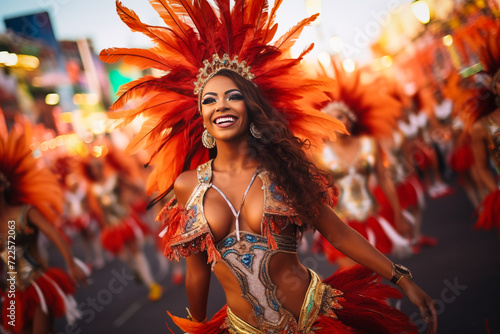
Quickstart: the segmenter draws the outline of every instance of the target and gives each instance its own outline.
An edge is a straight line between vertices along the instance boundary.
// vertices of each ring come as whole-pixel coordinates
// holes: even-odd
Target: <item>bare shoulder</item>
[[[27,217],[29,222],[40,227],[39,225],[44,223],[46,221],[45,217],[36,207],[32,206],[31,205],[28,209],[27,207],[26,216]]]
[[[198,183],[197,176],[197,170],[190,170],[182,173],[178,176],[174,184],[174,191],[177,198],[179,204],[185,205],[194,189]]]
[[[474,123],[471,130],[471,135],[473,139],[479,140],[484,139],[487,135],[486,131],[482,123],[483,119],[480,119]]]

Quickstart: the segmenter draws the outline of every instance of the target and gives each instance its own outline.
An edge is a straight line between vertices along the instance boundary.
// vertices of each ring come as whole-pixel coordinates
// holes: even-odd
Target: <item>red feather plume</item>
[[[7,201],[12,205],[18,205],[27,204],[36,207],[44,216],[50,222],[55,223],[58,216],[62,213],[63,207],[63,194],[59,183],[55,175],[47,168],[39,168],[38,163],[39,161],[33,157],[32,151],[29,146],[31,144],[26,133],[19,135],[14,131],[10,131],[7,138],[0,136],[0,173],[3,173],[10,185],[5,191]]]
[[[320,109],[325,107],[328,103],[337,101],[342,102],[356,115],[357,120],[352,130],[352,135],[368,135],[377,137],[392,136],[392,132],[396,127],[396,122],[401,113],[402,102],[396,95],[391,92],[391,88],[385,79],[379,78],[374,79],[370,84],[364,84],[362,80],[363,71],[359,70],[349,73],[342,68],[333,58],[331,62],[334,70],[334,79],[328,78],[325,68],[319,77],[323,80],[329,81],[329,101],[323,103],[318,106]],[[381,86],[386,85],[385,89]]]
[[[135,13],[116,1],[118,15],[131,30],[141,32],[153,41],[154,46],[148,50],[117,48],[104,49],[100,54],[100,60],[107,62],[124,61],[144,69],[149,67],[163,70],[166,74],[160,77],[146,76],[122,86],[118,93],[119,97],[111,109],[120,111],[109,117],[122,119],[125,125],[141,114],[149,120],[143,124],[143,128],[130,144],[128,150],[132,152],[146,146],[151,155],[150,164],[157,166],[148,180],[148,193],[156,192],[165,193],[171,190],[175,180],[183,171],[192,169],[209,159],[208,150],[201,145],[203,126],[198,110],[197,97],[193,92],[199,69],[204,67],[203,60],[212,60],[212,55],[217,54],[221,57],[227,52],[232,60],[237,55],[239,61],[245,61],[255,76],[253,82],[259,87],[271,104],[289,120],[290,127],[295,136],[309,139],[313,145],[320,146],[323,138],[335,140],[335,131],[346,132],[341,123],[317,110],[314,102],[328,100],[322,81],[308,78],[301,71],[300,60],[312,47],[307,48],[298,59],[288,58],[289,48],[293,45],[303,29],[315,19],[314,15],[300,22],[280,38],[275,38],[277,27],[275,21],[276,13],[283,0],[275,0],[273,8],[269,9],[268,0],[235,0],[231,9],[230,0],[213,0],[214,6],[207,0],[150,0],[151,4],[163,20],[166,26],[153,26],[143,23]],[[123,109],[131,99],[140,102],[130,109]]]
[[[459,80],[458,74],[450,77],[446,90],[450,95],[455,97],[454,106],[454,110],[455,114],[459,114],[466,126],[466,130],[470,131],[474,123],[479,119],[487,115],[497,109],[499,105],[495,95],[491,90],[491,88],[466,79]],[[482,64],[485,73],[489,75],[492,79],[500,69],[500,24],[486,31],[484,38],[469,39],[469,42],[478,54],[480,63]]]
[[[500,24],[497,24],[495,28],[489,31],[486,35],[483,40],[477,40],[479,52],[479,56],[480,62],[484,67],[486,72],[492,76],[500,69]]]

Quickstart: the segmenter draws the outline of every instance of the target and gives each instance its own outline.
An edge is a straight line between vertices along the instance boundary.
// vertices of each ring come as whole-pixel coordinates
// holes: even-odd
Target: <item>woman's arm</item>
[[[187,265],[186,272],[186,279],[185,281],[188,300],[193,321],[202,322],[206,320],[207,303],[211,276],[211,269],[210,264],[207,264],[208,256],[206,252],[200,252],[200,253],[187,257],[186,260]]]
[[[398,231],[400,233],[404,236],[407,236],[410,232],[410,227],[406,221],[402,217],[400,205],[394,184],[390,177],[389,172],[385,167],[382,160],[382,151],[380,145],[376,144],[376,150],[375,173],[379,185],[381,189],[386,196],[393,210],[394,214],[395,224]]]
[[[374,247],[363,237],[358,232],[351,228],[340,219],[329,206],[324,205],[321,210],[319,219],[313,224],[316,229],[335,247],[344,254],[356,262],[372,270],[387,279],[392,279],[392,262]],[[398,284],[411,302],[417,306],[420,310],[424,319],[428,324],[428,333],[435,333],[437,330],[437,314],[433,300],[410,279],[406,278],[402,278]]]
[[[207,251],[194,254],[186,258],[186,278],[185,282],[187,295],[191,313],[194,321],[202,322],[206,320],[206,314],[209,289],[211,274],[211,269],[210,264],[207,264],[208,260]],[[178,204],[184,207],[197,183],[196,175],[196,171],[189,171],[181,174],[177,179],[174,185],[174,191]]]
[[[389,279],[392,277],[392,262],[375,248],[361,235],[342,221],[329,206],[323,204],[320,216],[314,226],[332,245],[348,257],[378,273],[383,277]]]
[[[489,192],[497,191],[497,185],[493,174],[489,166],[489,157],[487,145],[487,137],[488,135],[480,122],[476,122],[473,126],[471,136],[471,143],[474,159],[474,164],[477,171],[480,179],[487,188]]]
[[[56,246],[61,253],[67,265],[68,271],[72,280],[76,286],[79,281],[86,286],[86,275],[81,269],[75,262],[71,251],[68,245],[63,239],[55,227],[49,222],[45,218],[36,208],[32,207],[28,212],[27,215],[29,222],[35,225],[40,231],[44,233],[49,240]]]

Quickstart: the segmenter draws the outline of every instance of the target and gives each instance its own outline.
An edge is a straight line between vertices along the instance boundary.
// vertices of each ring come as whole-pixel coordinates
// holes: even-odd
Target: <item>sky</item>
[[[146,47],[150,45],[148,39],[139,33],[132,33],[120,20],[116,13],[114,0],[0,0],[0,32],[6,31],[3,19],[48,10],[56,36],[58,40],[86,38],[92,39],[96,51],[109,47]],[[357,46],[350,55],[356,60],[365,61],[369,58],[369,42],[375,40],[383,26],[388,24],[388,13],[395,11],[398,6],[408,4],[412,0],[320,0],[322,12],[320,25],[307,28],[303,33],[296,46],[296,50],[301,50],[311,43],[315,43],[313,55],[317,55],[320,51],[331,51],[329,44],[330,37],[336,35],[340,36],[344,42]],[[300,20],[308,16],[306,9],[305,0],[284,0],[277,14],[277,21],[279,25],[278,37]],[[142,21],[152,24],[163,24],[147,0],[122,0],[123,4],[136,12]]]

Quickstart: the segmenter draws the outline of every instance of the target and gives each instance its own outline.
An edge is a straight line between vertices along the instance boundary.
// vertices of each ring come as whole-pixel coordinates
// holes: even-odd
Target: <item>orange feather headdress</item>
[[[492,77],[493,82],[498,82],[500,78],[500,24],[496,24],[498,25],[487,33],[483,40],[477,42],[481,44],[479,44],[479,59],[484,69],[484,71]]]
[[[347,115],[353,122],[352,135],[369,135],[377,137],[392,136],[392,132],[396,127],[396,122],[401,113],[402,104],[394,94],[391,94],[389,88],[383,90],[383,86],[388,84],[379,77],[369,84],[362,83],[362,70],[356,70],[351,73],[346,72],[337,62],[332,59],[332,64],[334,71],[334,79],[330,79],[330,89],[328,93],[330,100],[319,105],[320,110],[332,103],[337,104],[338,108],[344,109]],[[326,70],[324,68],[320,78],[327,80]]]
[[[58,181],[54,174],[52,174],[48,168],[40,168],[37,166],[38,160],[33,157],[32,152],[30,148],[27,134],[18,135],[12,129],[7,138],[0,136],[0,173],[7,183],[7,187],[5,191],[6,198],[9,204],[14,205],[29,204],[37,208],[45,217],[49,222],[55,222],[57,216],[61,214],[63,209],[63,195]]]
[[[269,9],[267,0],[236,0],[231,8],[229,0],[214,0],[215,7],[207,0],[149,0],[167,26],[153,26],[143,23],[136,14],[117,1],[117,10],[120,17],[132,30],[143,33],[155,43],[149,50],[116,48],[105,49],[100,54],[100,59],[106,62],[124,61],[144,69],[153,68],[164,71],[161,77],[147,76],[121,86],[119,97],[112,107],[113,110],[122,109],[130,99],[140,100],[140,105],[135,108],[116,112],[113,118],[123,118],[126,125],[139,115],[147,117],[141,130],[128,146],[128,154],[145,146],[151,153],[150,163],[156,166],[149,179],[147,187],[148,193],[158,191],[164,194],[171,190],[176,177],[184,171],[191,169],[208,160],[208,150],[202,146],[201,137],[203,130],[203,122],[198,109],[198,93],[217,68],[228,68],[238,73],[258,86],[272,106],[285,116],[294,135],[310,139],[313,144],[320,145],[320,137],[334,139],[334,131],[345,131],[339,122],[315,109],[312,102],[327,99],[318,81],[309,79],[301,72],[300,61],[312,48],[312,44],[297,58],[290,58],[287,53],[303,29],[315,19],[317,15],[304,19],[273,43],[278,26],[275,22],[276,12],[283,0],[275,0],[273,8]]]
[[[459,79],[451,80],[450,85],[455,86],[457,91],[455,94],[457,97],[454,103],[454,111],[459,114],[464,121],[467,130],[471,129],[473,124],[479,119],[496,110],[500,106],[498,98],[492,90],[496,83],[500,82],[500,23],[493,28],[488,30],[482,39],[475,39],[473,46],[478,53],[479,60],[484,70],[483,73],[489,75],[491,79],[490,88],[480,82],[468,81],[467,79],[457,80]]]

